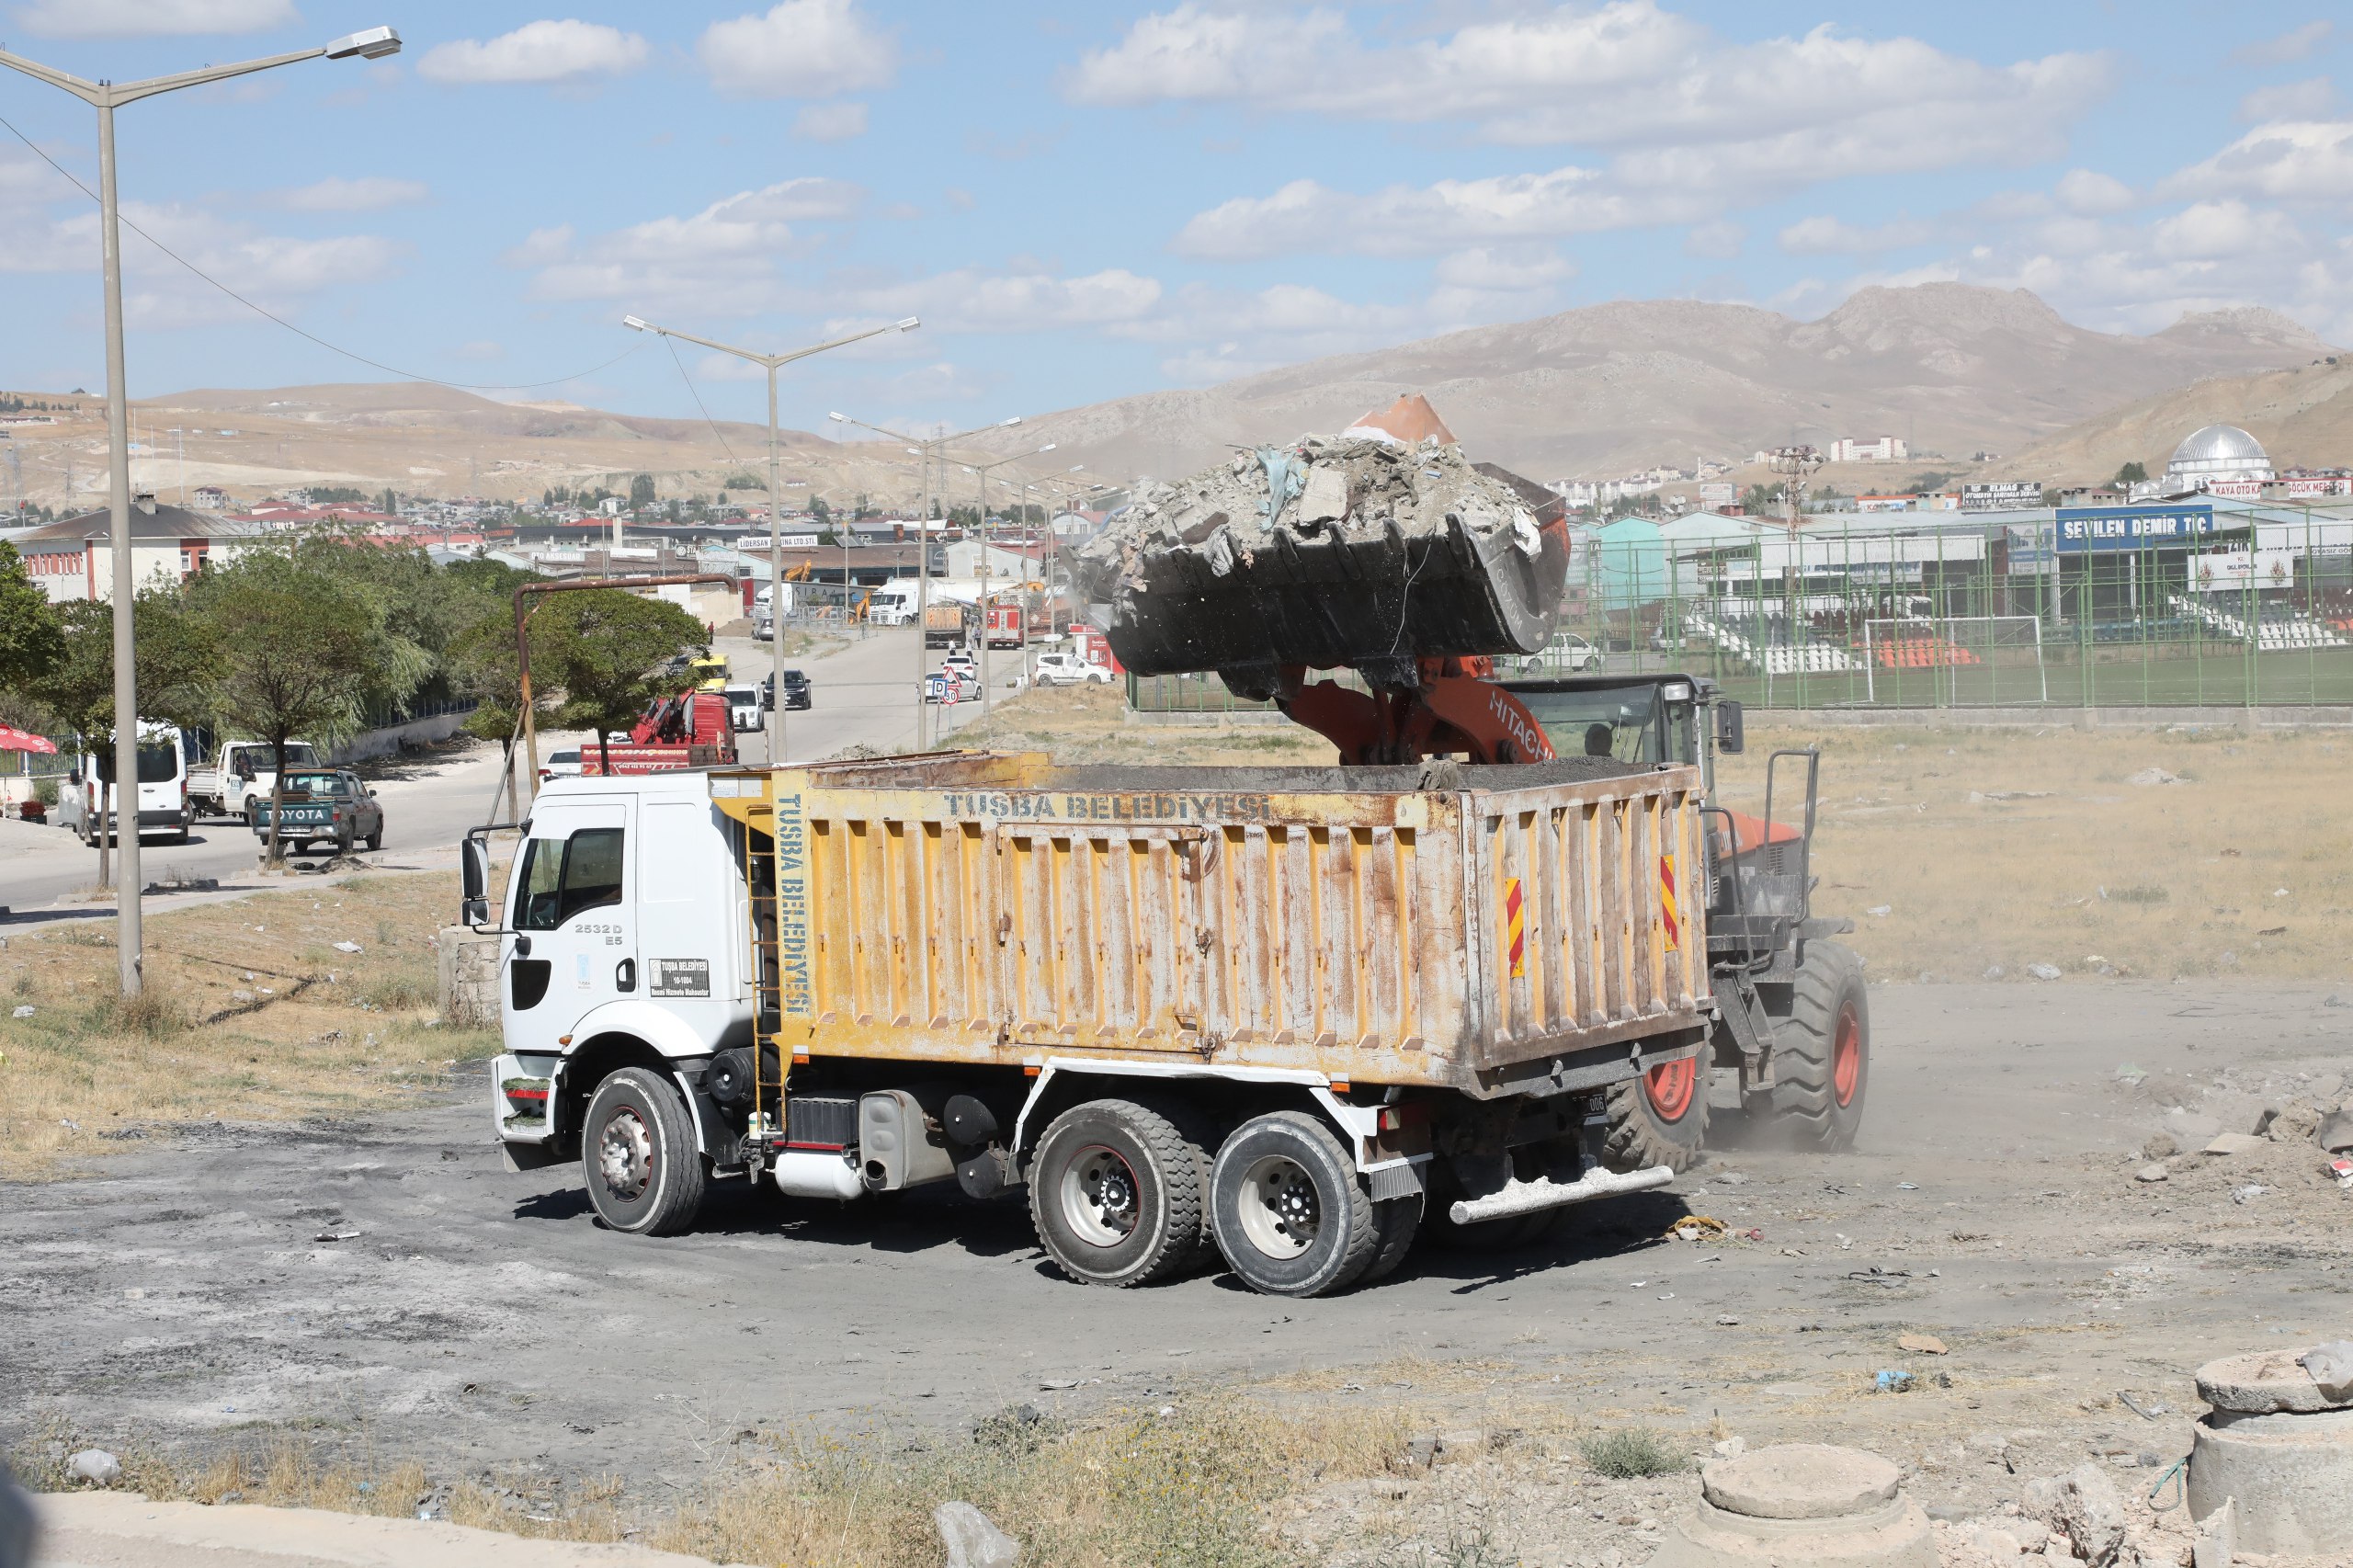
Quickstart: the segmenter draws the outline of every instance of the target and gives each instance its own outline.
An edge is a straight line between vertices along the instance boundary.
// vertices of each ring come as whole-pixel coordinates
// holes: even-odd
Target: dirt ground
[[[769,1562],[716,1523],[803,1444],[958,1452],[976,1422],[1026,1403],[1050,1419],[1103,1421],[1235,1398],[1282,1415],[1347,1410],[1390,1432],[1518,1428],[1520,1441],[1425,1482],[1377,1472],[1346,1506],[1305,1463],[1287,1501],[1253,1505],[1287,1531],[1279,1555],[1338,1562],[1476,1560],[1539,1563],[1640,1562],[1691,1476],[1605,1482],[1577,1460],[1579,1434],[1642,1425],[1696,1454],[1722,1436],[1857,1442],[1905,1463],[1919,1498],[1945,1512],[1983,1508],[2094,1453],[2145,1491],[2187,1449],[2193,1368],[2218,1354],[2343,1335],[2353,1285],[2353,1203],[2291,1135],[2234,1158],[2182,1154],[2163,1184],[2134,1179],[2170,1112],[2178,1137],[2343,1093],[2353,1020],[2325,985],[2109,980],[2070,985],[1885,985],[1871,993],[1879,1065],[1859,1151],[1836,1160],[1732,1145],[1668,1191],[1594,1206],[1544,1249],[1489,1259],[1423,1251],[1390,1283],[1334,1300],[1277,1303],[1213,1275],[1131,1294],[1067,1285],[1043,1262],[1018,1203],[977,1204],[922,1191],[881,1219],[725,1191],[697,1234],[650,1241],[597,1230],[569,1171],[506,1175],[483,1131],[484,1084],[469,1077],[440,1102],[327,1125],[221,1125],[91,1165],[81,1179],[8,1187],[0,1216],[0,1438],[40,1467],[86,1441],[145,1456],[146,1473],[244,1494],[290,1450],[446,1510],[456,1494],[529,1529],[642,1528],[650,1539]],[[1661,1239],[1688,1212],[1722,1221],[1725,1239]],[[1874,1393],[1881,1369],[1912,1371],[1915,1392]],[[1898,1348],[1915,1331],[1945,1343],[1940,1358]],[[1151,1561],[1093,1551],[1055,1561]]]
[[[1612,1481],[1587,1458],[1587,1439],[1647,1429],[1678,1465],[1729,1439],[1852,1442],[1899,1460],[1918,1500],[1955,1520],[2017,1501],[2028,1481],[2094,1460],[2131,1495],[2173,1500],[2205,1359],[2353,1332],[2353,1195],[2324,1176],[2309,1123],[2353,1085],[2341,744],[2325,734],[1835,732],[1824,744],[1820,908],[1853,913],[1874,983],[1871,1108],[1856,1153],[1832,1158],[1754,1146],[1722,1110],[1708,1161],[1666,1190],[1586,1207],[1543,1246],[1492,1258],[1423,1250],[1387,1283],[1326,1301],[1275,1302],[1216,1273],[1132,1294],[1070,1286],[1044,1261],[1018,1201],[979,1205],[928,1188],[876,1215],[722,1188],[695,1234],[656,1241],[598,1230],[571,1170],[506,1175],[489,1139],[481,1040],[429,1028],[431,935],[450,898],[439,874],[301,890],[154,917],[153,973],[174,1017],[121,1018],[100,1001],[115,959],[98,923],[8,937],[0,982],[36,1011],[0,1033],[0,1450],[52,1485],[73,1449],[108,1447],[151,1494],[413,1513],[544,1534],[637,1540],[730,1562],[932,1563],[931,1505],[972,1496],[1044,1563],[1321,1562],[1341,1568],[1631,1567],[1697,1490],[1689,1470]],[[1261,763],[1300,753],[1285,733],[1107,727],[1098,687],[1018,703],[998,715],[999,744]],[[1737,798],[1784,739],[1756,732],[1724,782]],[[2270,1109],[2274,1135],[2230,1157],[2195,1153],[2217,1131],[2251,1131]],[[1411,1440],[1444,1433],[1446,1461],[1415,1469]],[[1911,1374],[1909,1392],[1876,1392],[1881,1371]],[[2153,767],[2184,782],[2125,783]]]

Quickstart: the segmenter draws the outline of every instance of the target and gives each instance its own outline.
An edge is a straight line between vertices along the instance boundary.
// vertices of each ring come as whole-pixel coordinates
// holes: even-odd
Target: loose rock
[[[1019,1556],[1018,1543],[995,1527],[974,1505],[960,1500],[943,1504],[934,1510],[934,1522],[948,1553],[947,1568],[1013,1568]]]

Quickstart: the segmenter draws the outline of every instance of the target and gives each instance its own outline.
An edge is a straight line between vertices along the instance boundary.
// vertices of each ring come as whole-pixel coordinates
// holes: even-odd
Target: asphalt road
[[[813,708],[787,715],[788,756],[795,762],[822,758],[859,744],[882,751],[907,750],[915,739],[914,631],[892,629],[852,639],[823,657],[796,661],[813,678]],[[467,829],[486,820],[498,787],[498,747],[483,742],[460,751],[380,759],[362,765],[386,812],[385,849],[357,858],[399,864],[404,856],[456,844]],[[0,818],[0,903],[17,918],[67,903],[74,910],[109,909],[111,900],[87,901],[75,896],[96,884],[97,855],[63,829]],[[222,819],[199,823],[186,846],[152,835],[142,841],[142,881],[210,878],[229,882],[256,869],[258,842],[242,824]],[[758,680],[770,665],[768,645],[730,637],[719,642],[738,676]],[[938,710],[948,733],[978,716],[978,703]],[[738,749],[749,760],[767,760],[766,734],[742,735]],[[579,735],[542,734],[540,755],[582,741]]]
[[[571,1167],[509,1176],[496,1159],[478,1075],[439,1105],[361,1124],[206,1128],[91,1163],[81,1178],[0,1187],[0,1449],[57,1420],[83,1437],[198,1450],[226,1435],[282,1432],[474,1473],[494,1463],[571,1478],[619,1473],[639,1495],[697,1486],[754,1423],[946,1428],[1019,1401],[1063,1410],[1173,1394],[1198,1380],[1337,1369],[1375,1403],[1400,1379],[1417,1403],[1445,1397],[1447,1360],[1501,1369],[1530,1398],[1703,1422],[1711,1409],[1752,1440],[1853,1440],[1904,1453],[1914,1431],[2030,1426],[2075,1457],[2105,1433],[2171,1456],[2187,1449],[2189,1369],[2220,1354],[2341,1335],[2353,1283],[2353,1197],[2320,1175],[2309,1137],[2224,1159],[2187,1154],[2167,1185],[2136,1183],[2139,1151],[2173,1106],[2237,1117],[2265,1100],[2341,1093],[2353,1023],[2323,985],[2112,983],[1875,987],[1872,1105],[1858,1153],[1831,1156],[1728,1147],[1669,1190],[1591,1204],[1541,1247],[1495,1257],[1419,1250],[1389,1282],[1327,1301],[1273,1301],[1215,1271],[1160,1288],[1116,1292],[1068,1283],[1042,1257],[1019,1199],[977,1204],[934,1187],[887,1209],[782,1199],[726,1183],[692,1234],[649,1240],[599,1230]],[[1901,1365],[1952,1380],[1906,1401],[1866,1398],[1875,1369]],[[1686,1210],[1719,1218],[1734,1234],[1699,1244],[1670,1236]],[[2150,1389],[2174,1415],[2145,1425],[2109,1395]],[[1907,1330],[1941,1335],[1951,1353],[1928,1364],[1893,1344]],[[1954,1490],[2008,1481],[1981,1470],[1949,1478]]]

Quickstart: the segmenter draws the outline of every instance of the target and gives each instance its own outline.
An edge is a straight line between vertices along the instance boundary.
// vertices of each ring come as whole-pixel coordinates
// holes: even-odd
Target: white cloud
[[[2062,176],[2053,189],[2058,200],[2068,211],[2081,215],[2102,215],[2129,210],[2139,204],[2141,199],[2128,185],[2111,176],[2097,171],[2077,168]]]
[[[2180,171],[2162,187],[2168,194],[2186,196],[2257,196],[2285,200],[2329,201],[2353,196],[2353,120],[2275,122],[2255,128],[2211,158]]]
[[[2331,21],[2324,18],[2308,22],[2273,38],[2244,45],[2233,51],[2231,58],[2236,63],[2258,67],[2275,66],[2305,58],[2323,45],[2332,35],[2335,27]]]
[[[1545,173],[1440,181],[1425,188],[1400,185],[1362,196],[1333,189],[1311,179],[1295,180],[1265,198],[1235,198],[1188,220],[1172,244],[1179,253],[1206,258],[1244,259],[1306,252],[1341,251],[1378,255],[1429,254],[1457,248],[1466,242],[1540,239],[1707,218],[1719,204],[1705,192],[1663,188],[1634,191],[1616,187],[1595,170],[1572,166]]]
[[[1707,259],[1728,260],[1739,256],[1745,242],[1746,231],[1743,225],[1727,220],[1717,220],[1695,225],[1687,233],[1683,248],[1688,255]]]
[[[2336,107],[2334,85],[2327,77],[2315,77],[2256,88],[2242,97],[2235,115],[2242,122],[2257,122],[2323,119]]]
[[[292,210],[316,212],[351,212],[379,210],[397,206],[422,202],[429,198],[429,188],[422,182],[386,176],[331,177],[279,194],[275,204]]]
[[[716,89],[725,95],[744,97],[821,97],[891,85],[898,66],[898,49],[893,37],[872,27],[853,0],[784,0],[762,16],[747,15],[710,25],[698,44],[698,55]]]
[[[800,109],[793,123],[792,133],[796,138],[823,142],[830,142],[852,139],[867,132],[869,122],[868,107],[864,102],[814,103]]]
[[[1934,239],[1939,231],[1932,224],[1904,216],[1876,226],[1857,225],[1829,215],[1807,217],[1782,229],[1777,237],[1781,249],[1792,255],[1842,254],[1865,255],[1918,246]]]
[[[776,307],[785,293],[775,271],[779,258],[806,255],[813,243],[794,231],[795,222],[840,221],[855,214],[866,199],[862,187],[814,176],[796,178],[723,199],[693,214],[661,216],[578,243],[569,228],[535,233],[507,257],[509,264],[540,268],[534,290],[544,299],[623,300],[649,310],[685,303],[738,315]]]
[[[68,38],[125,37],[255,32],[295,23],[301,19],[291,0],[36,0],[15,10],[16,21],[28,32],[39,36]]]
[[[1513,291],[1536,290],[1566,281],[1575,275],[1575,266],[1551,246],[1483,246],[1455,252],[1439,258],[1433,274],[1440,283],[1469,290]]]
[[[634,70],[645,62],[651,49],[644,38],[608,26],[574,19],[541,19],[485,41],[464,40],[440,44],[426,52],[417,64],[418,74],[430,80],[455,85],[549,83],[594,74],[616,74]]]
[[[1260,109],[1408,122],[1469,120],[1490,142],[1675,150],[1649,170],[1624,169],[1628,182],[1702,176],[1722,185],[1766,175],[1783,182],[2040,159],[2063,151],[2064,130],[2109,86],[2113,69],[2105,56],[2063,53],[1994,67],[1910,39],[1860,40],[1822,26],[1802,36],[1738,45],[1647,0],[1616,0],[1597,7],[1567,6],[1462,26],[1446,36],[1378,46],[1357,38],[1339,11],[1215,10],[1191,2],[1142,18],[1114,46],[1086,54],[1064,85],[1073,100],[1097,105],[1226,101]]]

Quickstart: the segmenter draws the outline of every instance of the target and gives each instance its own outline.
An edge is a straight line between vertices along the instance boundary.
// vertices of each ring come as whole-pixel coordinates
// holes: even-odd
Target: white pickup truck
[[[240,740],[222,742],[212,758],[190,770],[188,778],[188,803],[194,817],[228,816],[251,824],[256,820],[257,804],[267,801],[273,790],[276,760],[270,742]],[[320,768],[323,761],[310,743],[288,742],[285,759],[289,770]]]

